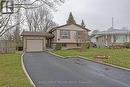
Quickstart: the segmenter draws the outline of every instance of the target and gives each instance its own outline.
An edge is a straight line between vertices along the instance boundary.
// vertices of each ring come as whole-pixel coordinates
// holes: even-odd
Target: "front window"
[[[126,35],[115,35],[115,42],[118,43],[125,43],[126,41]]]
[[[64,39],[70,39],[70,31],[66,30],[61,30],[60,35],[61,38]]]
[[[64,43],[63,42],[62,47],[67,47],[67,45],[68,44]]]
[[[81,43],[77,43],[77,47],[81,47]]]

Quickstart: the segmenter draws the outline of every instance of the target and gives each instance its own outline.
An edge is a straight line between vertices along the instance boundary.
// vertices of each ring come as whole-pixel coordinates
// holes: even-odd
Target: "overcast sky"
[[[117,28],[128,27],[130,30],[130,0],[66,0],[66,1],[63,5],[58,7],[58,11],[56,12],[54,12],[54,18],[55,22],[59,24],[60,25],[65,24],[69,14],[71,12],[73,13],[73,17],[74,16],[77,23],[80,24],[81,20],[83,19],[85,21],[86,27],[92,30],[98,29],[99,30],[105,30],[111,27],[112,21],[112,17],[114,17],[114,27]]]

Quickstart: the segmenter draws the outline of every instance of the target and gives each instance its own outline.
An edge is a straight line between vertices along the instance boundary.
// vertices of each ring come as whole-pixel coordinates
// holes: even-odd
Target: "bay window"
[[[125,43],[127,40],[126,35],[115,35],[115,42],[118,43]]]

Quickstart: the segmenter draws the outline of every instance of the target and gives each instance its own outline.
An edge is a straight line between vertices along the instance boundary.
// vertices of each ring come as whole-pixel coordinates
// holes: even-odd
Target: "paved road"
[[[88,61],[81,59],[77,58],[63,59],[56,57],[45,52],[41,53],[26,53],[24,56],[24,63],[28,73],[36,85],[38,87],[130,87],[130,72],[119,69],[104,65],[95,63],[90,61]]]

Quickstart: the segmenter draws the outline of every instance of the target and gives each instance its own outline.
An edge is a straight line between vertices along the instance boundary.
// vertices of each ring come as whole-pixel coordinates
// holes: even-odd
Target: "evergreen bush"
[[[124,44],[125,47],[129,49],[130,49],[130,42],[128,42]]]
[[[62,47],[61,44],[57,43],[55,46],[55,49],[53,50],[61,50]]]

